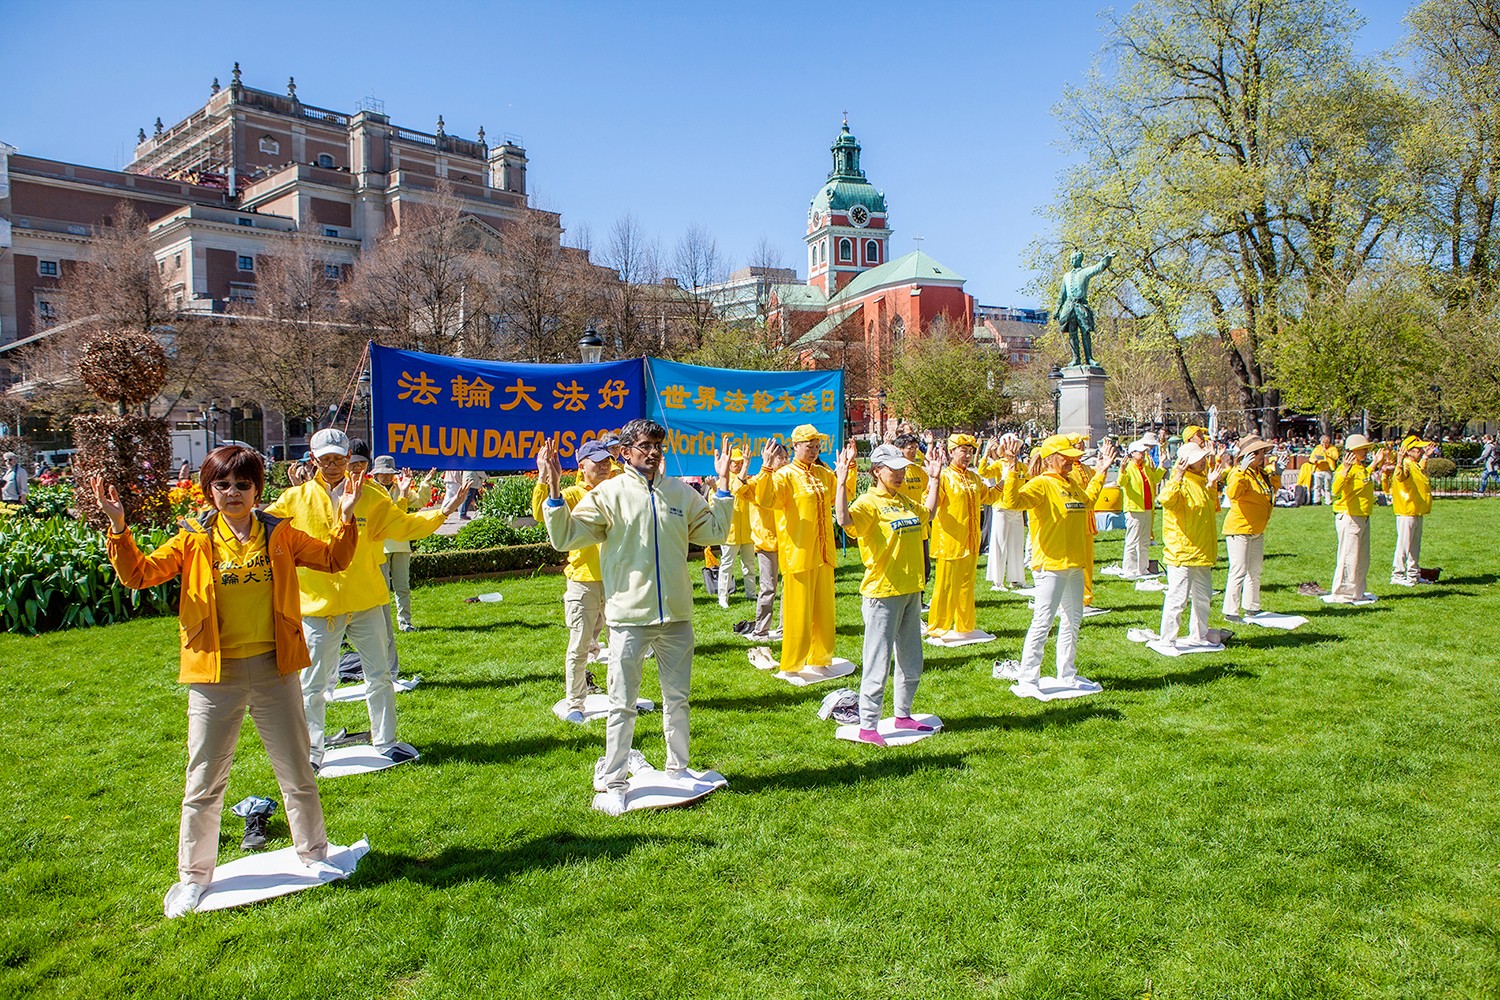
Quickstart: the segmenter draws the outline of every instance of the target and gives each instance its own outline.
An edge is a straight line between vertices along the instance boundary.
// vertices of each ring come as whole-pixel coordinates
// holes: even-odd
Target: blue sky
[[[117,169],[127,161],[137,130],[160,116],[169,127],[202,104],[213,76],[226,86],[236,59],[249,86],[278,91],[295,75],[302,101],[341,111],[374,94],[397,124],[432,132],[439,113],[451,135],[517,133],[527,145],[534,204],[560,212],[570,231],[586,225],[598,247],[617,218],[629,212],[667,248],[692,224],[707,226],[735,267],[765,235],[804,276],[803,235],[808,201],[824,179],[843,110],[864,148],[863,167],[890,202],[894,255],[921,247],[968,278],[968,290],[989,305],[1035,305],[1024,250],[1045,228],[1037,210],[1048,202],[1065,162],[1050,113],[1065,84],[1080,80],[1101,43],[1099,2],[996,0],[985,3],[718,4],[644,3],[257,3],[166,9],[158,4],[0,1],[0,138],[30,154]],[[1368,23],[1356,42],[1364,52],[1395,45],[1407,3],[1357,2]]]

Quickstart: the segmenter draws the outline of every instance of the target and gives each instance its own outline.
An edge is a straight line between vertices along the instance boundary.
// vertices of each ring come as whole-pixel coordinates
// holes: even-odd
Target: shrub
[[[1446,442],[1441,444],[1442,457],[1453,461],[1459,465],[1470,465],[1476,461],[1483,447],[1483,442]]]
[[[547,542],[545,527],[540,525],[518,528],[494,517],[483,517],[466,524],[454,537],[453,549],[472,550]]]
[[[517,518],[532,516],[531,499],[537,478],[534,474],[516,474],[496,477],[478,499],[478,510],[482,515],[507,521]],[[577,481],[576,472],[566,472],[561,478],[560,485],[565,488]]]
[[[483,549],[414,553],[411,562],[411,578],[413,582],[451,577],[487,574],[530,569],[546,566],[561,565],[567,556],[544,543]]]
[[[26,499],[20,510],[25,516],[40,520],[44,520],[55,517],[68,517],[74,498],[74,489],[70,483],[60,482],[51,486],[44,486],[33,483],[29,486]]]
[[[456,535],[447,535],[433,534],[412,543],[412,550],[414,554],[421,553],[432,553],[448,551],[456,549]]]
[[[1428,460],[1425,471],[1430,479],[1451,477],[1457,472],[1457,464],[1452,460],[1445,457],[1433,457]]]
[[[107,558],[104,534],[69,516],[38,520],[22,517],[0,518],[0,621],[0,628],[22,634],[34,634],[59,629],[113,623],[146,614],[169,614],[175,611],[179,587],[177,580],[143,591],[132,591],[120,584]],[[148,552],[170,537],[163,529],[134,529],[140,548]]]

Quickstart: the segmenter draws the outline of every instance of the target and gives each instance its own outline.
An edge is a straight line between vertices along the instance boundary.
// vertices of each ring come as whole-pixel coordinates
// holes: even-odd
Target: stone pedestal
[[[1064,434],[1087,434],[1091,444],[1096,446],[1108,432],[1108,425],[1105,413],[1105,387],[1108,377],[1100,367],[1069,367],[1061,370],[1061,377],[1058,387],[1058,432]]]

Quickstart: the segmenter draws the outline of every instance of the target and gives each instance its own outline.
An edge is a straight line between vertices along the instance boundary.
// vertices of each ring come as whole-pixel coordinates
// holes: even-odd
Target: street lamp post
[[[604,346],[604,342],[597,332],[594,325],[590,323],[578,341],[578,345],[582,362],[586,364],[596,364],[601,362]]]
[[[879,438],[883,441],[885,436],[886,429],[885,420],[885,412],[887,397],[887,392],[883,388],[878,391],[877,395],[878,411],[877,409]]]
[[[372,381],[370,372],[367,366],[359,375],[357,395],[364,401],[367,419],[367,428],[366,441],[373,445],[373,412]]]
[[[1046,376],[1052,386],[1050,395],[1053,403],[1054,415],[1053,425],[1054,433],[1060,433],[1060,404],[1061,394],[1060,385],[1063,377],[1061,369],[1054,363]]]
[[[217,421],[219,416],[223,411],[216,403],[212,403],[208,409],[208,413],[210,417],[211,443],[211,451],[217,448]]]

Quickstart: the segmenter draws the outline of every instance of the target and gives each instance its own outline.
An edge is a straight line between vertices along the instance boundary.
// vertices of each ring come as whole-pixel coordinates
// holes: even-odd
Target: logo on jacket
[[[668,512],[672,515],[680,517],[685,517],[685,511],[681,508],[668,506]]]

